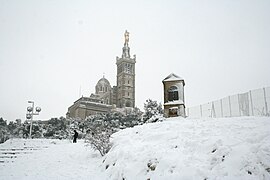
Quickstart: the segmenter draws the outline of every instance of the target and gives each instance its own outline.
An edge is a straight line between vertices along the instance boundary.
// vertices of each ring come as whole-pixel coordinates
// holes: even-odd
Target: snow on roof
[[[87,101],[81,101],[81,103],[96,105],[110,107],[112,107],[112,105],[107,104],[99,102]],[[79,105],[81,106],[82,104]],[[85,106],[85,105],[84,104],[84,106]]]
[[[166,81],[184,81],[184,79],[180,77],[173,73],[172,73],[164,79],[163,82]]]
[[[163,104],[165,105],[180,105],[185,103],[181,100],[176,100],[178,101],[170,101]]]
[[[170,110],[177,109],[179,108],[177,107],[173,107],[169,108]]]

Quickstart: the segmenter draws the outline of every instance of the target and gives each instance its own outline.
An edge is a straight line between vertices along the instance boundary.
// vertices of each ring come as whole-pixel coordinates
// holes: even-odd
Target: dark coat
[[[74,138],[78,138],[78,132],[76,131],[74,131]]]

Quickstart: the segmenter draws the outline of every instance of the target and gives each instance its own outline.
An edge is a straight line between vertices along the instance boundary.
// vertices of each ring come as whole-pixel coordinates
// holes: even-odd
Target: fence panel
[[[237,94],[238,95],[234,95],[230,96],[231,110],[231,116],[234,117],[240,116],[239,102],[238,98],[239,100],[239,95]]]
[[[266,87],[268,88],[265,88],[265,93],[266,103],[267,111],[267,115],[270,116],[270,87]]]
[[[221,103],[223,101],[219,100],[216,100],[218,101],[214,101],[212,107],[212,114],[211,112],[212,116],[210,116],[215,118],[216,117],[223,117],[223,115]]]
[[[208,104],[203,104],[202,107],[202,117],[211,117],[211,108],[210,103],[206,103]]]
[[[225,117],[248,116],[270,116],[270,87],[266,87],[268,88],[263,88],[254,90],[244,93],[234,95],[223,98],[222,99],[211,102],[197,106],[189,108],[188,109],[188,116],[191,117]]]
[[[265,109],[264,96],[263,89],[258,89],[251,91],[251,92],[253,107],[254,116],[263,116],[265,113]]]
[[[230,103],[229,97],[225,97],[227,98],[223,98],[222,101],[223,115],[223,117],[230,117],[231,116]]]
[[[252,111],[251,107],[252,109],[251,103],[250,92],[246,92],[248,93],[244,93],[237,95],[239,96],[238,98],[239,102],[238,100],[239,106],[240,116],[249,116],[253,114]]]

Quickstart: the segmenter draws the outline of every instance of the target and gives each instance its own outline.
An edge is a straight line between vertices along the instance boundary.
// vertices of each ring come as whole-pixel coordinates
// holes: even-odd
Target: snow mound
[[[102,166],[103,172],[107,175],[109,179],[197,179],[270,179],[270,117],[240,117],[238,118],[200,119],[171,118],[161,122],[139,126],[123,130],[114,134],[112,138],[113,147],[110,151],[104,158]]]

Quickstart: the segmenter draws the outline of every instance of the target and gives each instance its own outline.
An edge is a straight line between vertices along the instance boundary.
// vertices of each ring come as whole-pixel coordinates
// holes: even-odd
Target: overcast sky
[[[270,0],[264,0],[202,0],[193,1],[169,0],[138,0],[134,1],[124,0],[105,1],[99,0],[78,0],[74,1],[66,0],[0,0],[0,117],[11,120],[18,118],[25,120],[27,101],[32,100],[43,109],[38,119],[48,119],[52,117],[65,116],[69,106],[79,98],[81,86],[81,95],[88,96],[95,90],[95,85],[104,73],[112,85],[116,85],[116,56],[120,56],[124,42],[124,33],[127,29],[130,33],[130,41],[131,55],[136,54],[137,58],[136,69],[136,105],[142,109],[144,101],[149,98],[163,103],[163,89],[162,80],[168,75],[173,72],[185,79],[185,98],[187,107],[194,106],[231,95],[263,87],[270,86]]]

